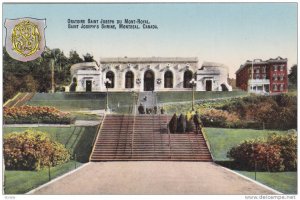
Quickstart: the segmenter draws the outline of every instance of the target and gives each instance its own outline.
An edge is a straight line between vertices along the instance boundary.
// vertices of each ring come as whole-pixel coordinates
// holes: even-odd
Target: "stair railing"
[[[106,115],[104,112],[104,116],[103,116],[101,124],[98,126],[97,133],[94,138],[93,142],[92,143],[93,147],[91,153],[89,157],[89,161],[91,161],[92,155],[95,149],[96,145],[96,141],[98,141],[98,139],[100,136],[103,125],[105,121]]]
[[[203,128],[200,129],[202,134],[207,147],[212,158],[212,160],[214,160],[213,153],[212,155],[212,150],[211,146],[207,137],[207,135]]]

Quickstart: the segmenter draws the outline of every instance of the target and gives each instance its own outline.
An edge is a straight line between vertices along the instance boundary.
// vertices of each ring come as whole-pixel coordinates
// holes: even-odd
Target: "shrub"
[[[4,123],[8,124],[15,123],[45,123],[54,124],[52,123],[68,124],[71,122],[71,118],[69,113],[62,112],[53,107],[41,106],[42,107],[36,106],[23,106],[19,107],[15,107],[7,108],[9,107],[4,107]]]
[[[186,131],[186,119],[185,115],[181,114],[178,119],[177,126],[177,132],[182,133]]]
[[[171,119],[169,123],[169,129],[171,133],[176,133],[177,129],[177,121],[178,121],[176,113],[175,113]]]
[[[281,156],[283,160],[283,164],[284,164],[286,170],[296,170],[297,168],[297,138],[296,131],[293,131],[293,132],[283,136],[284,135],[273,134],[270,136],[268,138],[267,143],[271,145],[276,145],[281,146]]]
[[[27,130],[19,133],[15,132],[8,134],[4,137],[4,157],[5,165],[6,169],[23,170],[38,170],[46,166],[54,166],[66,162],[70,160],[70,154],[66,148],[61,144],[57,142],[50,139],[46,133],[38,131],[31,130]]]
[[[227,154],[228,157],[234,159],[234,160],[238,167],[245,169],[251,170],[255,169],[265,171],[271,171],[296,170],[297,166],[297,139],[295,133],[284,135],[279,135],[274,133],[266,139],[250,140],[245,141],[239,145],[232,148]]]
[[[233,101],[222,106],[216,108],[227,111],[231,113],[236,113],[242,120],[249,121],[254,121],[262,123],[264,122],[268,128],[273,129],[286,129],[297,128],[297,96],[289,96],[285,94],[270,96],[253,96],[237,99]]]
[[[194,123],[191,117],[189,120],[187,117],[186,122],[186,132],[193,132],[194,130]]]

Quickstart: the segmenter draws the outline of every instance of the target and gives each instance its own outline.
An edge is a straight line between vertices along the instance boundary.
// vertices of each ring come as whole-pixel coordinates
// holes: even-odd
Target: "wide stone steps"
[[[158,161],[212,161],[211,155],[208,149],[204,138],[202,134],[188,133],[169,134],[167,128],[168,120],[172,117],[165,115],[107,115],[98,134],[97,140],[94,145],[93,151],[90,160],[95,162],[98,161],[124,161],[128,160],[137,161],[145,161],[149,160]]]

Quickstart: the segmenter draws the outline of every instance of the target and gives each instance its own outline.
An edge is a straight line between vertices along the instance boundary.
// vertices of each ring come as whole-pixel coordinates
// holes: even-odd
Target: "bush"
[[[186,131],[186,119],[185,115],[181,114],[178,119],[177,126],[177,132],[182,133]]]
[[[265,171],[271,171],[296,170],[297,166],[297,143],[296,134],[292,133],[287,135],[280,135],[273,133],[267,140],[263,139],[253,140],[247,140],[237,146],[232,148],[227,154],[228,157],[233,159],[238,167],[249,170],[253,170],[255,169]]]
[[[70,154],[66,148],[61,144],[55,141],[53,141],[48,137],[46,133],[38,131],[31,130],[27,130],[20,133],[15,132],[8,134],[4,137],[4,160],[6,169],[21,170],[38,170],[46,166],[55,166],[66,162],[70,160]]]
[[[292,133],[290,133],[284,136],[276,134],[272,134],[272,135],[268,137],[268,144],[272,145],[276,145],[281,146],[281,156],[283,159],[283,163],[285,167],[285,170],[296,170],[297,168],[297,137],[295,129]]]
[[[177,121],[178,121],[176,113],[175,113],[171,119],[169,123],[169,129],[171,133],[176,133],[177,129]]]
[[[4,107],[4,123],[6,124],[21,123],[19,124],[30,123],[28,124],[37,123],[60,124],[70,124],[71,122],[71,118],[69,113],[62,112],[53,107],[41,106],[42,107],[36,106],[23,106],[19,107],[15,107],[7,108],[9,107]]]
[[[241,98],[216,108],[222,110],[227,111],[230,113],[234,113],[239,116],[239,118],[245,121],[253,121],[262,123],[266,123],[267,128],[274,129],[288,129],[297,128],[297,96],[289,96],[285,94],[270,96],[253,96]]]

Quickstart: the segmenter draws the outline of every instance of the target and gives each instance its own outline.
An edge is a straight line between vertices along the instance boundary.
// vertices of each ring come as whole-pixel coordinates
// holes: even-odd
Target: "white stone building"
[[[201,68],[198,65],[198,59],[194,57],[185,58],[181,57],[175,57],[171,58],[167,57],[148,57],[126,58],[101,58],[99,66],[96,62],[79,63],[74,64],[71,68],[72,83],[66,89],[66,91],[77,92],[97,92],[106,91],[105,80],[109,79],[111,82],[108,86],[110,92],[115,91],[135,91],[139,92],[146,91],[186,91],[191,90],[192,86],[190,82],[192,78],[196,79],[195,91],[230,91],[232,90],[231,86],[227,84],[228,69],[224,65],[213,63],[204,62]]]

